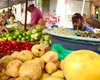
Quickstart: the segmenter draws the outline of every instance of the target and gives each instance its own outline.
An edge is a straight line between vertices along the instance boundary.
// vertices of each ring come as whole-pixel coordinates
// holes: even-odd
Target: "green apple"
[[[49,42],[50,41],[44,41],[44,44],[48,46],[50,45]]]
[[[35,27],[38,32],[42,31],[40,32],[42,32],[43,28],[44,27],[40,25],[36,25],[36,27]]]
[[[42,37],[40,40],[40,42],[44,43],[42,42],[44,42],[44,38]]]
[[[50,40],[50,35],[45,35],[44,38],[46,40]]]
[[[34,34],[32,34],[31,37],[32,39],[34,36]]]
[[[38,32],[36,29],[33,29],[32,32],[34,34]]]
[[[51,40],[49,40],[49,44],[51,45]]]
[[[40,33],[36,33],[31,37],[35,39],[35,40],[39,40],[42,36],[42,34]]]
[[[47,34],[44,29],[43,31],[42,29],[42,33],[43,35]]]

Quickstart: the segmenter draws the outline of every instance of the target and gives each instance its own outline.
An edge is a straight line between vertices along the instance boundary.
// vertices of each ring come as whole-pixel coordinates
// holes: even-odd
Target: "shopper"
[[[91,28],[89,24],[84,24],[84,20],[80,13],[75,13],[72,17],[72,22],[74,30],[78,30],[85,31],[93,32],[92,26]]]
[[[12,9],[8,9],[8,10],[5,14],[5,19],[8,20],[11,18],[9,17],[14,17],[15,20],[15,16],[12,12]]]
[[[31,4],[30,6],[29,4],[28,10],[31,14],[31,18],[30,25],[33,26],[38,23],[38,22],[40,19],[44,19],[43,18],[42,14],[40,10],[33,5],[35,4]]]

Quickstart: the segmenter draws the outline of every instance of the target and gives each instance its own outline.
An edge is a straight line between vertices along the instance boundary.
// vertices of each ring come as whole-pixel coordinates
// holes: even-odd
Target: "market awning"
[[[26,0],[6,0],[0,0],[0,9],[5,8],[7,8],[8,7],[9,4],[9,6],[10,7],[17,4],[21,3],[25,3]],[[34,1],[32,0],[27,0],[30,1]],[[8,1],[9,1],[9,3],[8,5]]]

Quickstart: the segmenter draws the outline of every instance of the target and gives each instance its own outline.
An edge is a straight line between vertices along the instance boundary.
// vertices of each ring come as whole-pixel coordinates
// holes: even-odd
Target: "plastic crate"
[[[58,35],[54,33],[49,32],[51,31],[46,30],[47,33],[51,35],[51,42],[52,44],[51,45],[56,43],[57,44],[62,44],[63,47],[70,50],[79,50],[83,49],[95,51],[95,52],[100,53],[100,40],[96,39],[98,40],[96,42],[94,38],[94,40],[91,38],[89,38],[93,40],[93,41],[88,40],[84,39],[86,40],[82,40],[79,38],[80,39],[75,38],[77,39],[73,38],[69,38],[68,36],[68,38],[61,35]]]

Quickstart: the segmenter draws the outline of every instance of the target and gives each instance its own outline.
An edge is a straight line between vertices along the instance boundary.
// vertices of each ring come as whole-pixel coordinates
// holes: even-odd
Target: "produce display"
[[[50,31],[58,34],[69,35],[73,35],[72,32],[69,31],[65,28],[57,28],[53,29]]]
[[[96,38],[100,38],[100,32],[96,33],[85,31],[76,30],[75,32],[77,36],[85,37]]]
[[[16,51],[12,54],[11,55],[7,55],[5,56],[0,59],[0,80],[100,80],[100,68],[99,70],[100,64],[100,55],[95,52],[88,50],[82,50],[74,51],[67,56],[66,57],[64,60],[60,61],[58,61],[58,57],[59,57],[56,52],[50,51],[46,51],[46,47],[43,47],[42,49],[39,47],[42,47],[41,44],[35,44],[31,49],[31,50]],[[40,46],[38,47],[40,48],[36,48],[36,47]],[[35,51],[35,56],[34,54]]]
[[[27,50],[31,50],[32,46],[36,44],[35,43],[27,42],[23,42],[15,41],[3,40],[4,41],[0,41],[0,54],[7,55],[5,54],[10,54],[15,51]]]
[[[0,80],[25,80],[23,79],[28,80],[48,80],[50,77],[50,80],[65,80],[64,77],[63,71],[60,68],[60,61],[59,63],[58,58],[57,53],[56,53],[52,51],[46,51],[46,47],[42,47],[45,48],[41,50],[38,48],[34,48],[37,46],[41,47],[43,46],[38,46],[42,44],[37,44],[33,46],[31,50],[24,50],[19,52],[17,51],[10,55],[7,55],[1,58],[0,61]],[[47,57],[44,62],[44,56],[48,56]],[[36,52],[37,51],[36,55],[35,57],[34,52]],[[42,54],[41,55],[37,56],[38,54]],[[42,53],[41,52],[42,50]]]
[[[35,28],[30,31],[31,30],[26,31],[25,32],[23,28],[13,28],[15,27],[9,28],[9,34],[5,32],[4,31],[2,35],[0,35],[0,40],[9,40],[14,41],[12,40],[22,41],[35,42],[39,42],[44,43],[49,46],[51,43],[50,36],[44,32],[44,28],[40,25],[36,25]]]
[[[52,29],[49,31],[59,34],[65,35],[69,35],[76,36],[74,35],[83,37],[96,38],[100,38],[100,31],[96,33],[94,32],[82,31],[79,30],[71,31],[65,28],[54,28],[56,29]]]

